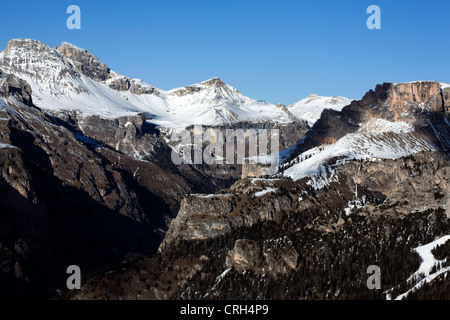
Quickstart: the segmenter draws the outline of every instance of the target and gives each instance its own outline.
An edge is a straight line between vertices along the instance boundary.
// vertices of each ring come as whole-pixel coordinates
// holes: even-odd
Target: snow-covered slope
[[[424,284],[432,282],[434,279],[443,274],[450,272],[450,267],[442,267],[446,262],[447,259],[441,260],[437,260],[432,253],[432,250],[436,248],[438,245],[442,245],[450,240],[450,235],[446,235],[432,242],[418,247],[412,250],[418,253],[422,260],[421,264],[418,270],[409,277],[407,281],[408,284],[413,284],[412,288],[402,294],[395,297],[395,300],[401,300],[405,298],[409,293],[414,292],[421,288]],[[387,300],[391,300],[393,297],[389,294],[387,294]],[[437,269],[433,273],[433,268]]]
[[[284,176],[297,180],[307,177],[312,177],[318,182],[321,180],[325,181],[332,178],[330,175],[331,166],[327,163],[334,158],[339,158],[341,163],[347,159],[365,159],[369,160],[384,159],[394,159],[413,154],[422,151],[435,150],[439,149],[432,141],[422,134],[414,130],[413,126],[404,122],[392,122],[381,119],[373,119],[360,127],[358,131],[354,133],[350,133],[339,139],[336,143],[313,148],[303,153],[291,162],[292,166],[288,167],[284,172]],[[318,183],[319,186],[324,184]]]
[[[288,109],[292,114],[301,119],[307,120],[310,126],[311,126],[319,119],[321,114],[324,109],[331,109],[339,111],[344,107],[350,104],[352,100],[348,99],[349,98],[335,96],[331,97],[325,97],[313,94],[300,101],[289,106]]]
[[[26,39],[17,39],[9,42],[5,51],[0,53],[0,67],[4,72],[13,74],[27,81],[31,85],[34,103],[40,108],[54,110],[77,110],[85,114],[94,115],[111,118],[138,112],[144,112],[152,116],[155,124],[167,127],[184,127],[195,124],[210,125],[221,125],[244,121],[261,122],[289,123],[296,119],[286,108],[277,106],[268,102],[254,100],[243,95],[236,89],[224,83],[217,77],[204,82],[186,87],[167,91],[157,89],[137,79],[129,79],[110,70],[87,51],[63,42],[64,50],[53,49],[38,41]],[[128,89],[130,85],[145,90],[149,88],[154,89],[151,94],[137,94]]]

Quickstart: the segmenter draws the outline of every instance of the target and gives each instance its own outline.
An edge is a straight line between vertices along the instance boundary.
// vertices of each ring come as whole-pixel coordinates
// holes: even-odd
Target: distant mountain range
[[[38,41],[29,39],[16,39],[10,41],[4,51],[0,53],[0,67],[4,72],[14,74],[28,82],[31,87],[35,105],[48,110],[76,110],[85,114],[94,115],[110,118],[127,115],[142,111],[152,118],[153,123],[166,127],[185,127],[195,124],[199,124],[211,126],[238,123],[243,121],[256,122],[291,123],[294,119],[306,120],[311,125],[318,119],[324,108],[339,110],[352,101],[347,98],[310,96],[288,107],[246,97],[236,89],[216,78],[199,83],[166,91],[156,88],[137,79],[130,79],[111,70],[88,51],[64,42],[58,47],[52,48]]]

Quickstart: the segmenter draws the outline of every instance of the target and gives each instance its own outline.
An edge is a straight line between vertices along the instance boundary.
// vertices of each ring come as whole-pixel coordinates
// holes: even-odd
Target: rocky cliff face
[[[171,210],[177,210],[176,198],[190,190],[183,180],[168,175],[151,163],[146,164],[107,150],[92,149],[66,128],[57,125],[39,111],[9,104],[11,108],[0,111],[1,125],[0,169],[2,226],[0,236],[2,247],[2,276],[5,280],[2,286],[10,297],[29,297],[53,295],[50,290],[64,275],[63,265],[76,264],[87,271],[122,261],[129,254],[149,254],[156,249],[160,239],[155,230],[165,228],[165,216],[169,218]],[[116,167],[117,157],[121,157],[122,168]],[[142,179],[139,183],[132,178],[134,173]],[[159,186],[152,187],[149,181],[159,181]],[[162,200],[163,194],[169,199],[174,199],[172,203]]]
[[[25,81],[10,74],[3,74],[0,69],[0,96],[7,97],[12,97],[25,104],[25,105],[32,106],[32,102],[31,89],[28,83]]]
[[[261,275],[266,273],[277,274],[285,274],[290,269],[295,269],[297,266],[299,255],[293,246],[291,241],[288,237],[278,239],[265,241],[262,249],[256,241],[241,239],[236,241],[233,249],[229,251],[226,258],[225,267],[228,268],[234,268],[237,272],[252,271]]]
[[[85,136],[95,140],[132,157],[140,158],[144,158],[147,150],[143,150],[144,142],[138,143],[142,139],[146,132],[146,119],[145,114],[126,116],[111,119],[107,119],[96,116],[86,116],[80,113],[69,111],[65,113],[58,112],[56,115],[60,120],[80,130]],[[152,147],[156,144],[158,139],[151,135],[145,136],[148,148],[148,153],[152,151]]]
[[[430,135],[440,143],[444,144],[443,148],[448,148],[446,136],[448,136],[448,127],[445,123],[446,115],[444,115],[444,93],[447,89],[441,90],[441,85],[436,82],[413,82],[409,83],[394,84],[386,83],[376,86],[375,90],[370,90],[360,101],[354,101],[340,112],[332,110],[324,110],[320,118],[314,125],[305,138],[297,147],[297,152],[292,154],[292,157],[314,147],[326,144],[334,143],[347,134],[355,132],[359,129],[361,125],[373,119],[383,119],[394,122],[400,121],[412,124],[419,130]],[[435,134],[436,128],[442,132],[441,136]]]
[[[445,114],[448,120],[450,109],[450,87],[444,87],[446,88],[442,88],[442,95],[443,99],[444,107]]]
[[[60,46],[55,48],[58,52],[72,61],[76,69],[81,73],[96,81],[105,83],[114,90],[123,91],[129,91],[134,94],[140,95],[145,94],[158,94],[158,90],[151,86],[142,84],[138,81],[122,76],[111,70],[96,57],[86,50],[77,47],[64,41]]]
[[[73,61],[74,65],[78,71],[96,81],[105,81],[111,77],[111,70],[96,57],[86,50],[84,50],[65,42],[63,42],[60,47],[55,47],[56,50],[63,55]]]
[[[6,49],[0,55],[0,67],[7,73],[29,78],[41,84],[55,96],[62,95],[71,91],[77,93],[86,92],[86,90],[81,84],[76,81],[81,78],[79,74],[69,61],[62,59],[61,55],[39,41],[27,39],[16,39],[8,42]]]

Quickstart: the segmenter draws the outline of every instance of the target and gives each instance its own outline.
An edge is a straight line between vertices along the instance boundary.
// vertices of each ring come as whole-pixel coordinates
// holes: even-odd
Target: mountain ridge
[[[254,100],[243,95],[237,90],[216,77],[194,84],[165,91],[152,86],[138,79],[132,79],[121,75],[110,69],[95,56],[88,51],[66,42],[52,48],[36,40],[28,39],[14,39],[9,41],[5,50],[0,53],[0,67],[6,72],[20,76],[31,85],[36,103],[39,107],[57,110],[65,109],[79,110],[85,113],[109,117],[123,116],[131,112],[143,112],[149,114],[155,124],[170,127],[186,127],[194,124],[217,125],[229,124],[243,121],[288,123],[294,121],[309,121],[296,114],[292,114],[290,108],[282,108],[263,100]],[[188,113],[178,108],[185,104]]]

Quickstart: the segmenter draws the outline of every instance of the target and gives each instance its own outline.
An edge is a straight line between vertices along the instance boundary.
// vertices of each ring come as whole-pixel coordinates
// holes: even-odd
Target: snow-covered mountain
[[[324,109],[331,109],[339,111],[345,106],[350,104],[352,100],[344,97],[337,96],[329,97],[325,97],[313,94],[305,98],[289,106],[288,105],[288,110],[294,115],[299,118],[308,121],[309,125],[311,126],[319,119],[321,114]]]
[[[246,97],[236,89],[216,78],[192,85],[167,91],[155,88],[137,79],[130,79],[111,70],[88,51],[64,42],[60,47],[52,48],[36,40],[24,39],[16,39],[9,42],[5,51],[0,53],[0,68],[6,73],[12,73],[28,82],[31,86],[34,104],[43,109],[58,110],[77,110],[87,115],[97,115],[107,118],[111,118],[143,112],[152,117],[152,123],[166,127],[184,127],[195,124],[210,125],[232,124],[243,121],[258,122],[289,123],[297,120],[284,106],[256,100]]]
[[[377,161],[381,159],[397,159],[423,152],[429,152],[449,149],[449,137],[450,125],[447,118],[448,110],[444,106],[448,104],[448,85],[441,83],[429,81],[419,81],[407,83],[386,84],[368,92],[360,101],[351,102],[340,111],[326,110],[310,131],[294,146],[280,153],[280,159],[286,161],[281,167],[284,176],[297,180],[307,177],[311,178],[310,182],[319,188],[329,184],[334,178],[334,168],[350,160],[362,160]]]
[[[290,123],[296,119],[282,106],[277,106],[265,101],[258,101],[247,97],[242,94],[236,89],[217,78],[213,78],[204,82],[186,87],[175,89],[162,93],[164,100],[168,102],[169,108],[169,115],[160,116],[160,124],[170,126],[170,123],[175,123],[182,127],[191,124],[216,125],[229,124],[243,121],[260,122]]]

